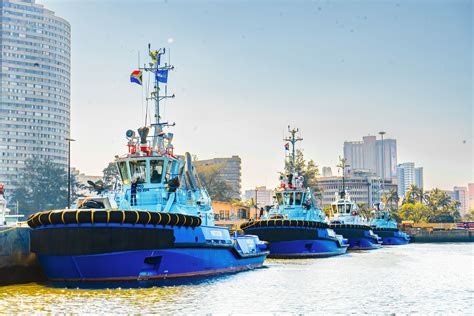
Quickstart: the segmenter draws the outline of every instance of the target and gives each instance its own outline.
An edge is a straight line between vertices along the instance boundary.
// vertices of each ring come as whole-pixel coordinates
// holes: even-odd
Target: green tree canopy
[[[18,202],[19,210],[26,216],[39,211],[49,210],[65,208],[67,205],[67,185],[68,181],[67,173],[67,169],[63,166],[53,162],[49,159],[29,159],[25,161],[24,168],[21,169],[18,180],[13,183],[16,188],[13,190],[12,199],[13,204]],[[79,185],[74,175],[71,175],[71,200],[74,201],[77,197],[77,191]]]
[[[398,214],[402,220],[412,220],[417,223],[421,222],[442,223],[442,222],[449,223],[455,222],[460,220],[459,208],[460,204],[459,201],[454,200],[444,191],[438,188],[436,188],[427,193],[417,187],[412,185],[406,194],[403,204],[398,213]]]
[[[317,177],[319,176],[319,168],[313,160],[306,161],[303,154],[302,150],[297,149],[296,152],[295,171],[304,178],[303,185],[310,188],[317,199],[321,199],[322,195],[321,191],[318,185]],[[285,162],[285,166],[283,174],[289,174],[292,170],[291,162],[288,158]]]
[[[390,191],[383,194],[382,199],[382,200],[385,204],[388,207],[393,211],[397,209],[399,198],[398,194],[397,189],[391,189]]]
[[[232,190],[231,186],[224,181],[220,176],[223,169],[223,165],[216,164],[218,165],[208,165],[210,166],[203,165],[199,165],[195,166],[200,180],[204,186],[207,190],[212,200],[219,201],[225,201],[229,202],[232,198]]]
[[[468,221],[474,221],[474,209],[470,209],[465,215],[463,219],[463,220]]]
[[[119,178],[119,172],[117,166],[115,162],[110,162],[107,166],[107,167],[103,169],[103,180],[105,184],[109,184],[109,185],[114,183],[115,178]]]

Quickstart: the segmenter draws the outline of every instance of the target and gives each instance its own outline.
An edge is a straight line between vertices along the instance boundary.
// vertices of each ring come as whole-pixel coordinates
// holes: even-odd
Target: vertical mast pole
[[[288,125],[288,130],[291,136],[287,138],[284,139],[284,141],[290,142],[292,146],[291,156],[290,158],[291,168],[291,172],[293,175],[296,171],[296,155],[295,146],[297,142],[302,140],[304,139],[300,137],[296,137],[296,133],[300,130],[298,128],[294,129],[296,128],[291,129]]]
[[[385,165],[384,167],[385,162],[384,145],[384,135],[385,133],[386,132],[382,131],[378,133],[381,135],[381,142],[382,152],[381,157],[382,161],[381,166],[381,175],[382,181],[381,188],[381,192],[379,195],[379,201],[383,200],[382,199],[382,196],[384,192],[384,187],[385,183],[384,179],[385,173],[384,175],[385,169]]]

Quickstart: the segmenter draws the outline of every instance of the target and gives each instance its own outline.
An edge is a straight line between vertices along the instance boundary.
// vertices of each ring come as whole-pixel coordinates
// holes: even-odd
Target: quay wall
[[[18,226],[19,227],[0,228],[0,285],[16,284],[33,282],[43,280],[44,276],[37,261],[35,254],[30,252],[30,228]]]
[[[402,228],[402,230],[411,236],[411,242],[430,243],[453,242],[474,242],[474,232],[466,229],[446,229],[442,230],[421,228],[406,228]]]

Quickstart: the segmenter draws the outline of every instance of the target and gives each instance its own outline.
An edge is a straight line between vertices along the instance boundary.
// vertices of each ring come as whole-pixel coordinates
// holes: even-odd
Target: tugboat
[[[266,249],[266,245],[255,236],[230,235],[228,228],[215,226],[210,196],[200,181],[188,152],[182,157],[174,155],[173,134],[163,130],[167,127],[176,125],[161,121],[160,110],[160,100],[173,97],[161,92],[160,83],[167,83],[168,71],[174,68],[168,64],[160,65],[160,60],[166,49],[152,50],[149,44],[148,49],[152,62],[132,73],[131,81],[141,84],[142,71],[151,72],[154,79],[154,90],[148,99],[154,100],[155,112],[153,125],[139,128],[137,137],[132,129],[126,132],[128,153],[120,157],[115,157],[120,176],[120,183],[109,192],[101,183],[92,184],[98,195],[77,200],[77,205],[70,209],[48,211],[35,213],[27,221],[32,230],[31,250],[38,255],[39,261],[49,280],[56,282],[104,282],[143,281],[213,275],[252,269],[261,266],[269,253]],[[153,134],[149,136],[149,130],[153,128]]]
[[[349,250],[368,250],[380,248],[382,241],[372,230],[367,220],[360,215],[357,205],[350,199],[350,197],[345,190],[345,167],[346,169],[345,159],[341,159],[341,163],[339,166],[343,171],[343,187],[339,194],[336,194],[336,201],[332,203],[331,207],[333,215],[330,218],[330,227],[338,234],[340,234],[349,240]]]
[[[326,257],[338,255],[346,253],[348,245],[342,236],[336,234],[325,221],[325,215],[323,211],[316,207],[316,202],[310,189],[303,186],[304,178],[295,171],[295,143],[303,139],[295,136],[298,130],[288,128],[291,136],[284,140],[293,146],[290,160],[292,172],[288,175],[280,177],[281,185],[276,192],[276,198],[277,204],[266,214],[257,220],[247,222],[241,225],[241,229],[247,234],[257,235],[260,239],[269,242],[270,258],[293,258]]]
[[[379,203],[375,203],[373,211],[371,212],[372,218],[370,223],[374,231],[378,236],[382,238],[383,245],[403,245],[409,243],[410,239],[409,235],[403,232],[399,231],[396,221],[391,218],[390,211],[386,209],[379,199]],[[383,156],[385,152],[384,147],[384,136],[386,132],[382,131],[378,133],[381,135],[382,153],[382,171],[381,192],[384,192],[385,182],[384,172],[385,170],[384,162],[385,160]],[[381,196],[379,193],[379,198]]]
[[[392,219],[391,215],[389,210],[385,209],[383,203],[376,203],[372,212],[372,216],[373,218],[370,223],[375,234],[382,238],[383,245],[404,245],[410,243],[410,237],[407,233],[402,232],[398,229],[396,221]]]

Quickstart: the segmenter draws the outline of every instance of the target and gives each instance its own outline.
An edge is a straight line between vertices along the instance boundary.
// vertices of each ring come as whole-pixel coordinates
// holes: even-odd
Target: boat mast
[[[384,193],[385,187],[385,176],[384,171],[385,173],[385,169],[384,162],[385,164],[385,159],[384,154],[385,156],[384,149],[384,135],[387,134],[383,131],[378,132],[381,136],[381,144],[382,150],[381,159],[382,161],[381,170],[382,168],[381,173],[382,182],[380,188],[381,193],[379,193],[379,203],[382,202],[382,197]]]
[[[167,94],[167,90],[165,87],[165,93],[162,95],[160,95],[160,82],[157,77],[163,72],[168,73],[169,70],[173,70],[174,66],[169,65],[165,62],[163,66],[160,65],[161,56],[165,54],[167,49],[161,48],[152,52],[150,43],[148,47],[150,57],[152,57],[152,62],[143,66],[140,70],[151,72],[154,76],[154,91],[145,99],[155,101],[155,106],[154,123],[150,124],[154,127],[153,144],[154,149],[160,148],[164,144],[158,143],[159,137],[162,132],[164,127],[173,126],[175,125],[175,123],[161,122],[160,107],[160,101],[164,99],[173,98],[176,96]],[[161,140],[162,143],[162,137]]]
[[[339,157],[339,159],[340,163],[337,166],[337,167],[342,169],[342,178],[343,180],[342,189],[340,193],[340,197],[343,198],[345,198],[345,169],[350,166],[347,163],[346,165],[347,159],[345,158]]]
[[[296,170],[296,158],[295,145],[298,141],[302,141],[304,139],[296,135],[296,133],[300,131],[299,130],[298,128],[294,129],[296,128],[291,129],[289,125],[288,127],[288,132],[289,132],[291,136],[284,139],[284,141],[290,142],[292,146],[292,151],[290,159],[291,169],[291,173],[294,174]]]

